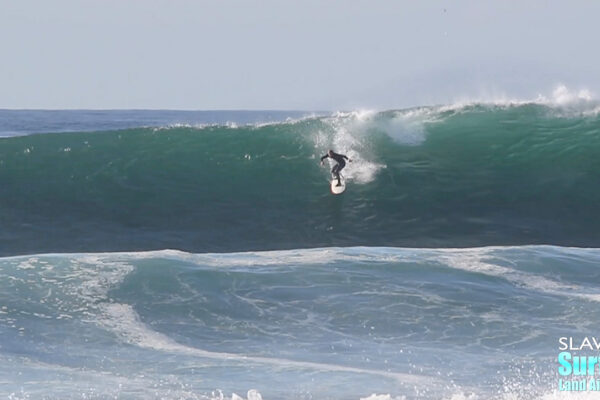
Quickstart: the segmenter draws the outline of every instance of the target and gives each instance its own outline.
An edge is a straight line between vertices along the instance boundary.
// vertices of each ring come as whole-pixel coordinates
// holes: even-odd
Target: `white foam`
[[[468,394],[460,393],[456,393],[451,395],[451,397],[445,397],[444,400],[479,400],[479,398],[476,394],[472,393]]]
[[[242,128],[255,128],[255,129],[272,126],[287,125],[294,125],[302,122],[319,118],[323,116],[323,114],[315,113],[313,112],[297,118],[288,117],[283,120],[268,121],[260,122],[254,122],[240,123],[232,121],[208,123],[199,123],[195,124],[185,123],[173,123],[162,126],[154,127],[145,126],[142,128],[152,128],[154,132],[166,130],[178,129],[182,128],[187,129],[194,129],[201,130],[209,128],[218,128],[223,127],[233,129]]]
[[[262,400],[262,395],[256,390],[252,389],[247,392],[247,396],[246,399],[237,395],[236,393],[233,393],[231,399],[232,400]]]
[[[405,400],[406,398],[405,396],[393,397],[389,394],[371,394],[370,396],[366,397],[361,397],[360,400]]]
[[[368,128],[378,112],[371,110],[360,110],[347,113],[341,111],[321,120],[331,129],[316,132],[312,137],[315,149],[322,155],[330,149],[338,153],[346,155],[352,160],[342,172],[346,179],[361,184],[372,182],[378,172],[387,166],[378,162],[371,148],[371,139],[368,134]],[[330,169],[335,162],[329,159]]]
[[[129,304],[106,303],[101,306],[102,313],[97,322],[110,331],[126,343],[155,350],[197,357],[229,361],[272,365],[282,368],[296,368],[329,372],[343,372],[381,376],[397,380],[406,383],[422,383],[426,382],[433,384],[437,383],[437,378],[418,375],[366,369],[323,363],[298,361],[280,358],[256,356],[210,351],[183,345],[158,332],[154,331],[141,321],[138,315]]]
[[[481,96],[458,98],[449,104],[440,106],[432,106],[431,108],[440,112],[453,111],[458,112],[470,107],[477,105],[500,107],[509,107],[526,105],[531,104],[537,104],[555,108],[562,116],[579,115],[597,115],[600,111],[600,105],[595,95],[587,88],[572,89],[563,84],[557,84],[552,90],[550,94],[539,93],[535,96],[531,98],[517,98],[501,93],[489,94]]]
[[[560,296],[581,298],[589,301],[600,302],[600,293],[591,292],[575,284],[567,284],[538,275],[499,265],[491,260],[502,256],[499,251],[521,248],[553,248],[549,246],[522,246],[520,247],[489,247],[465,249],[406,249],[379,247],[324,248],[232,253],[219,254],[217,253],[195,254],[172,250],[168,250],[134,253],[112,253],[111,258],[119,254],[136,259],[153,258],[169,258],[192,263],[201,266],[227,268],[238,267],[300,265],[324,265],[335,261],[363,263],[368,262],[380,263],[385,262],[421,262],[425,260],[436,262],[448,267],[505,279],[515,284],[540,292]],[[112,286],[121,281],[132,268],[123,262],[112,261],[120,266],[110,272],[91,273],[90,279],[79,288],[81,295],[85,295],[89,301],[103,296],[107,286]],[[100,262],[100,255],[86,255],[87,262]],[[559,248],[564,252],[570,249]]]
[[[34,269],[36,268],[35,264],[39,261],[39,259],[35,257],[33,257],[19,263],[17,266],[18,269],[26,270],[29,269]]]
[[[593,100],[593,96],[591,92],[587,89],[582,89],[574,91],[568,89],[564,84],[560,84],[553,90],[552,95],[550,99],[545,98],[544,96],[540,96],[540,102],[548,104],[560,105],[564,105],[577,104],[583,102],[590,102]]]
[[[540,400],[598,400],[600,396],[597,392],[592,391],[580,392],[572,392],[560,391],[556,390],[545,394],[540,397]],[[502,400],[509,400],[511,399],[506,397]]]
[[[458,98],[449,104],[441,105],[424,106],[382,113],[372,110],[360,110],[349,112],[337,112],[321,120],[332,128],[333,134],[326,132],[317,132],[314,137],[315,147],[324,152],[330,148],[339,153],[346,153],[358,162],[345,170],[346,176],[360,183],[371,182],[377,173],[387,166],[377,162],[376,155],[370,152],[369,130],[375,129],[384,132],[397,143],[404,145],[420,145],[426,140],[426,125],[443,121],[445,113],[459,113],[464,112],[476,106],[505,108],[533,104],[543,105],[549,108],[549,115],[561,117],[594,116],[600,114],[600,104],[593,93],[587,88],[572,89],[563,84],[559,84],[548,94],[539,94],[531,98],[518,98],[500,93],[471,97]]]
[[[461,251],[454,251],[448,254],[444,251],[439,255],[432,256],[432,259],[452,268],[483,274],[489,276],[503,278],[517,285],[525,287],[539,292],[568,297],[577,297],[600,303],[600,293],[583,293],[582,288],[574,284],[567,284],[546,278],[542,276],[528,273],[495,264],[488,260],[494,255],[487,249],[483,248],[481,249],[469,249]]]
[[[117,287],[134,268],[130,263],[131,260],[153,257],[173,257],[181,260],[201,262],[220,258],[216,256],[207,258],[176,251],[167,250],[141,253],[121,253],[65,255],[40,255],[34,259],[52,257],[69,258],[72,269],[62,276],[61,290],[66,294],[75,297],[79,300],[68,303],[78,308],[68,310],[70,314],[81,313],[89,323],[93,323],[110,332],[119,340],[130,345],[188,356],[230,361],[235,361],[236,365],[241,363],[274,365],[280,368],[293,368],[318,371],[364,374],[384,377],[407,383],[436,383],[437,379],[433,377],[387,371],[366,369],[325,363],[299,361],[274,357],[267,357],[210,351],[181,344],[161,333],[153,330],[143,322],[131,305],[115,302],[108,296],[109,291]],[[21,262],[28,266],[33,262],[31,257]],[[256,253],[255,259],[264,259],[265,255]],[[278,258],[276,262],[290,262],[290,259]],[[59,306],[62,311],[66,303]],[[10,257],[20,260],[24,257]],[[282,257],[287,252],[279,252]],[[258,399],[255,395],[252,399]]]
[[[533,290],[564,296],[577,296],[597,301],[596,295],[581,294],[580,287],[500,265],[494,260],[510,261],[501,259],[503,251],[519,249],[542,249],[547,252],[556,249],[561,252],[587,253],[598,256],[598,249],[579,250],[546,246],[525,246],[521,247],[495,247],[468,249],[409,249],[387,248],[329,248],[302,250],[197,255],[171,250],[136,253],[119,253],[72,255],[38,255],[34,257],[10,257],[27,270],[32,267],[41,268],[47,257],[73,258],[70,264],[74,267],[62,281],[61,287],[67,282],[66,292],[78,296],[86,302],[88,320],[111,332],[119,340],[131,345],[186,356],[232,361],[236,364],[263,364],[276,366],[283,369],[293,368],[317,371],[355,373],[381,376],[404,382],[424,383],[435,386],[436,380],[426,376],[365,369],[325,363],[305,362],[274,357],[265,357],[209,351],[184,345],[153,329],[142,321],[131,305],[112,302],[108,297],[108,292],[120,283],[133,268],[129,261],[146,258],[173,258],[203,265],[212,265],[222,267],[236,265],[288,265],[312,263],[329,263],[336,261],[387,262],[402,261],[436,261],[449,267],[502,278]],[[508,393],[491,397],[504,400],[537,398],[543,400],[564,400],[579,399],[586,400],[598,397],[593,393],[568,393],[553,391],[537,397],[525,396],[521,393]],[[466,400],[487,399],[491,396],[477,396],[473,394],[456,393],[442,398],[448,400]],[[404,397],[394,397],[390,394],[374,394],[360,400],[400,400]],[[263,397],[258,392],[250,390],[246,396],[248,400],[259,400]]]
[[[375,247],[327,248],[304,249],[218,254],[193,254],[171,250],[138,254],[138,257],[171,257],[204,266],[223,267],[277,266],[286,265],[326,264],[336,261],[363,263],[368,262],[421,262],[425,260],[442,264],[448,267],[505,279],[513,283],[539,292],[566,297],[576,297],[600,303],[600,293],[589,293],[578,285],[564,283],[535,274],[528,273],[496,264],[491,261],[492,257],[498,258],[503,250],[516,249],[554,248],[550,246],[522,246],[520,247],[488,247],[464,249],[418,249]],[[567,248],[560,248],[562,252],[572,250]],[[586,249],[596,254],[592,249]]]
[[[498,396],[493,396],[492,398],[500,400],[581,400],[598,400],[600,397],[600,393],[593,391],[585,391],[579,392],[552,390],[543,392],[533,389],[525,390],[517,383],[515,383],[510,385],[518,387],[513,390],[505,388],[505,392]],[[472,400],[487,400],[489,396],[474,396]],[[556,385],[556,382],[553,382],[552,386]],[[471,397],[466,398],[471,400]],[[458,399],[462,400],[462,398],[456,398]]]

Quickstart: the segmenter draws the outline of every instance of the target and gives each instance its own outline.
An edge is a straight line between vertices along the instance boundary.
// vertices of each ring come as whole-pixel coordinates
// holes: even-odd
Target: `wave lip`
[[[566,115],[597,115],[599,110],[599,103],[597,97],[587,88],[575,89],[570,88],[563,84],[557,84],[550,94],[539,93],[531,98],[519,98],[504,94],[488,94],[480,96],[469,96],[457,99],[449,104],[419,108],[426,109],[432,108],[441,111],[459,111],[466,108],[470,108],[478,106],[507,107],[517,107],[527,105],[540,105],[563,111],[568,110],[572,112]]]

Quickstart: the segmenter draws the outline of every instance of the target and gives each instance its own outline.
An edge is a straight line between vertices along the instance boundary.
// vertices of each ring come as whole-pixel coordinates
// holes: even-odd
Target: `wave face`
[[[389,399],[575,399],[557,389],[559,336],[596,337],[600,295],[600,250],[534,246],[507,248],[447,249],[443,250],[357,247],[228,254],[194,254],[172,251],[125,253],[42,255],[0,258],[0,377],[0,396],[5,398],[240,399],[231,393],[248,394],[248,399],[344,399]]]
[[[457,107],[433,107],[383,112],[345,113],[266,124],[169,125],[162,128],[133,128],[95,132],[64,132],[4,138],[0,140],[0,239],[3,244],[1,255],[48,252],[117,251],[175,248],[193,252],[254,250],[338,246],[462,247],[535,243],[600,247],[600,213],[596,212],[600,195],[600,120],[594,107],[584,110],[530,103],[507,105],[469,105]],[[319,166],[319,157],[331,148],[354,159],[343,171],[349,183],[345,195],[333,197],[328,190],[329,168]]]

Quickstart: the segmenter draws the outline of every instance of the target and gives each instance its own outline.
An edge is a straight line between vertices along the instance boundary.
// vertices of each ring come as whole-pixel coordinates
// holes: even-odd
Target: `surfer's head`
[[[333,150],[329,149],[331,150],[328,150],[328,154],[329,156],[333,156],[334,153]]]

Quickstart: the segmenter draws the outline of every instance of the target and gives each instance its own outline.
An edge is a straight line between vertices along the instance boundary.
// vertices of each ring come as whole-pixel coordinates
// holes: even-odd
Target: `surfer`
[[[351,162],[353,161],[345,155],[339,154],[334,152],[333,150],[329,150],[327,154],[321,157],[320,161],[322,166],[325,158],[330,158],[336,161],[336,165],[332,168],[331,173],[338,180],[337,186],[341,186],[340,171],[346,166],[345,159]]]

